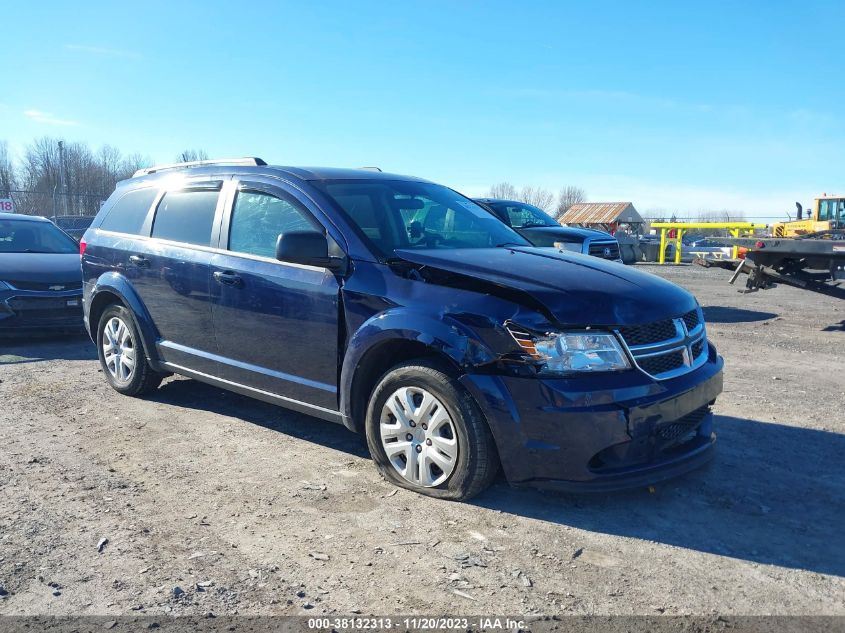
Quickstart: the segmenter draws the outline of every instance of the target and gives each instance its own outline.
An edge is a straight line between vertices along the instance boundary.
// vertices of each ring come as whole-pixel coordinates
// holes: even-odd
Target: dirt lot
[[[710,335],[726,359],[725,392],[716,405],[719,454],[709,468],[655,489],[596,496],[568,496],[511,489],[502,481],[469,505],[437,501],[394,489],[377,476],[361,439],[340,427],[176,377],[146,401],[122,397],[106,386],[87,338],[0,344],[0,595],[0,614],[339,614],[572,613],[625,614],[845,614],[845,499],[845,303],[786,287],[748,295],[737,294],[725,271],[651,266],[647,268],[691,289],[705,308]]]

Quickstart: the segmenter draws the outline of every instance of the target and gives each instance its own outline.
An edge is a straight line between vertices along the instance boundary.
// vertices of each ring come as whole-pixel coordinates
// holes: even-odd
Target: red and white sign
[[[14,203],[13,199],[9,198],[0,198],[0,212],[14,213]]]

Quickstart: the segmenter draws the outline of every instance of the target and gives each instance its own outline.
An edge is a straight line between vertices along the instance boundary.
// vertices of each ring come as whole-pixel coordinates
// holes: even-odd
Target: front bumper
[[[63,291],[20,290],[15,289],[0,293],[0,333],[27,333],[43,331],[70,330],[79,330],[83,327],[82,304],[82,289]]]
[[[485,413],[496,441],[504,472],[511,484],[522,484],[568,491],[604,491],[646,485],[677,476],[699,467],[712,457],[716,438],[709,406],[721,392],[723,360],[709,344],[707,363],[690,373],[667,380],[657,381],[638,371],[580,376],[574,378],[544,379],[494,375],[467,374],[461,379]]]

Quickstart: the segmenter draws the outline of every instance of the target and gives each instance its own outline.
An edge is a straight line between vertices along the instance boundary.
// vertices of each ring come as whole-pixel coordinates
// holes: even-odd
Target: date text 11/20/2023
[[[470,628],[485,630],[516,630],[524,628],[524,621],[516,618],[502,617],[425,617],[421,616],[407,617],[361,617],[340,618],[336,617],[316,618],[308,618],[308,628],[314,630],[390,630],[395,629],[410,630],[465,630]]]

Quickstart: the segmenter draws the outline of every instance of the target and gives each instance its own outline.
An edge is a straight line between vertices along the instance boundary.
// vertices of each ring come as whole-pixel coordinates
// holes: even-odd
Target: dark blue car
[[[63,331],[80,332],[82,327],[82,283],[79,265],[79,246],[74,240],[46,218],[14,214],[0,213],[0,336],[24,334],[37,335]]]
[[[601,490],[646,484],[688,471],[710,458],[715,440],[710,407],[722,388],[722,360],[706,337],[701,311],[693,295],[663,279],[606,261],[531,247],[525,239],[465,196],[425,180],[363,170],[272,167],[255,158],[147,169],[119,185],[82,239],[85,317],[108,381],[118,392],[136,396],[156,388],[167,373],[177,373],[326,419],[364,434],[379,472],[397,485],[437,497],[465,500],[487,487],[501,466],[510,483],[548,486],[565,490]]]

